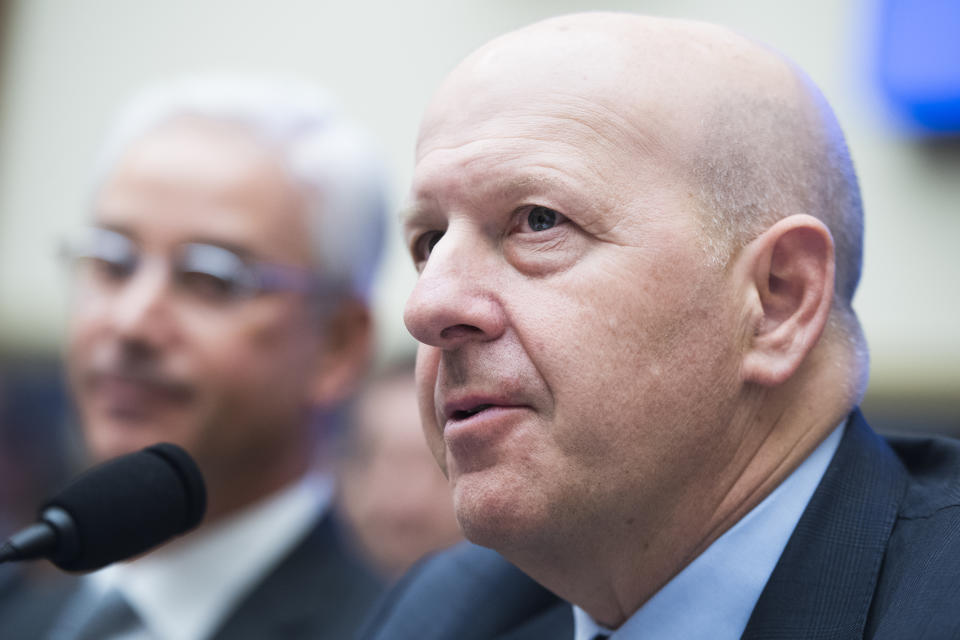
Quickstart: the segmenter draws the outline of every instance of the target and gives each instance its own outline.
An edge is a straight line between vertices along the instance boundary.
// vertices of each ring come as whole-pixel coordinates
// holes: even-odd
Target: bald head
[[[502,114],[506,105],[515,120],[556,112],[558,131],[568,134],[572,145],[580,134],[591,139],[595,153],[618,156],[616,180],[630,182],[638,167],[667,181],[683,180],[704,229],[703,241],[709,257],[721,266],[745,244],[778,220],[800,212],[824,221],[834,237],[837,252],[836,301],[838,310],[846,315],[860,276],[862,217],[858,186],[843,137],[828,104],[806,76],[776,52],[724,28],[704,23],[612,13],[587,13],[552,18],[497,38],[470,55],[446,79],[425,115],[418,146],[418,159],[442,145],[457,146],[492,132],[485,129],[501,126],[490,116]]]

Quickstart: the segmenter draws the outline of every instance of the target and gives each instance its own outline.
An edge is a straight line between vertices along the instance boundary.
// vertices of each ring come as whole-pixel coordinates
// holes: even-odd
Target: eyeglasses
[[[296,267],[251,261],[225,247],[203,243],[186,243],[179,246],[170,264],[172,282],[177,290],[190,299],[213,305],[223,305],[269,292],[285,291],[312,293],[319,291],[318,280],[310,270]],[[118,288],[131,280],[145,260],[144,254],[134,240],[120,232],[98,227],[91,227],[61,247],[61,256],[71,269],[79,286],[106,291]]]

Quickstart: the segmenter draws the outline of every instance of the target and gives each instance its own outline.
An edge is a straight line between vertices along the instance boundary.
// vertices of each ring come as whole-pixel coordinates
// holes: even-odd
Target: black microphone
[[[41,507],[38,522],[14,534],[0,549],[0,562],[46,557],[61,569],[69,571],[90,571],[140,554],[196,527],[202,519],[206,508],[206,491],[202,476],[194,461],[181,447],[167,443],[162,443],[111,460],[92,468],[79,476],[55,497]]]

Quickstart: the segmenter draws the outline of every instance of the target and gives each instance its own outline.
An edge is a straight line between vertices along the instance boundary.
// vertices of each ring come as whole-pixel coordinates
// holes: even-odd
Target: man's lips
[[[457,421],[466,419],[494,406],[500,406],[489,403],[482,404],[477,405],[469,409],[452,411],[450,418]]]
[[[88,387],[96,397],[105,403],[109,411],[126,414],[142,412],[157,404],[166,403],[179,403],[189,400],[192,394],[191,388],[185,384],[152,374],[120,372],[101,372],[92,372],[88,377]]]
[[[444,425],[456,424],[503,409],[511,409],[520,408],[525,406],[509,398],[481,395],[471,395],[449,400],[443,404],[442,421]]]
[[[441,419],[442,437],[447,454],[455,461],[454,472],[448,465],[448,470],[456,474],[463,474],[485,468],[496,463],[501,444],[513,437],[532,416],[530,405],[524,404],[515,399],[483,397],[451,401],[443,405],[443,415]]]

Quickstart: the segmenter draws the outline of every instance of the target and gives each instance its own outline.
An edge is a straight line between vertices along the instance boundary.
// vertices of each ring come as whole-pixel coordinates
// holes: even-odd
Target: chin
[[[137,451],[160,442],[169,442],[170,438],[166,437],[155,429],[140,427],[133,427],[123,424],[115,424],[110,421],[98,421],[96,425],[86,427],[84,436],[88,453],[95,462],[99,462]]]
[[[542,539],[550,524],[546,515],[545,492],[514,474],[498,473],[492,469],[481,472],[474,472],[458,478],[454,488],[454,505],[457,519],[466,538],[476,544],[503,552],[527,548]]]

